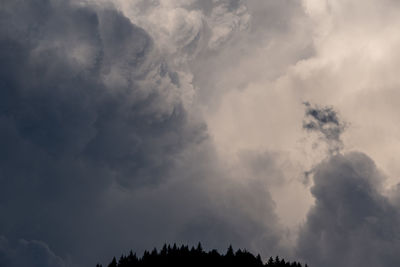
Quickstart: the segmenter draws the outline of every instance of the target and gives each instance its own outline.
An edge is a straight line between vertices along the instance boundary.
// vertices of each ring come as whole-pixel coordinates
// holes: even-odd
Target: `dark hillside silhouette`
[[[216,250],[212,250],[208,252],[204,251],[200,243],[199,243],[197,247],[189,247],[183,245],[179,247],[175,244],[171,247],[170,245],[164,245],[160,251],[154,249],[151,251],[145,251],[142,257],[139,257],[131,251],[128,255],[123,255],[118,259],[114,257],[110,263],[105,267],[148,267],[153,266],[196,267],[214,266],[239,267],[308,267],[308,264],[303,265],[297,262],[287,262],[277,256],[274,258],[270,257],[267,262],[263,263],[260,255],[255,256],[251,253],[245,250],[237,250],[235,253],[231,245],[225,254],[221,254]],[[102,264],[97,264],[96,267],[102,267]]]

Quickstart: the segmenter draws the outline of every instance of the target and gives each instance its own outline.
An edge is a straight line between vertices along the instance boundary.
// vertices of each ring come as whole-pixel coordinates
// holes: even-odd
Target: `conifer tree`
[[[111,262],[108,266],[109,267],[117,267],[117,262],[115,257],[114,256]]]
[[[231,244],[228,248],[226,255],[228,257],[233,257],[234,256],[234,252]]]
[[[200,253],[204,251],[203,250],[201,243],[199,242],[197,246],[196,251]]]

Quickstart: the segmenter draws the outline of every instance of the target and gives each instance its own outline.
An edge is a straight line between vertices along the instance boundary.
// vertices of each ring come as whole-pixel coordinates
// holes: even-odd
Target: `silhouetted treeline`
[[[231,245],[225,254],[221,254],[216,250],[212,250],[208,252],[204,251],[200,243],[195,247],[190,248],[184,245],[177,247],[175,243],[172,247],[169,245],[164,245],[160,251],[154,248],[152,252],[145,251],[142,257],[139,257],[131,251],[128,255],[122,255],[119,259],[113,258],[111,262],[107,267],[148,267],[152,266],[197,267],[215,266],[244,267],[302,267],[304,266],[297,262],[287,262],[283,259],[280,259],[278,256],[274,258],[270,257],[268,261],[264,263],[259,255],[255,256],[246,250],[237,250],[235,253]],[[103,266],[97,263],[96,267],[101,267]],[[306,263],[304,267],[308,267]]]

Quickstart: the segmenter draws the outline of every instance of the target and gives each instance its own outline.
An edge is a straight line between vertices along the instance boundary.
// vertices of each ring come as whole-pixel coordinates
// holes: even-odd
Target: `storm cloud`
[[[64,1],[8,1],[2,4],[1,49],[2,64],[1,69],[2,88],[1,93],[1,143],[2,149],[1,166],[2,214],[7,214],[8,219],[1,222],[2,232],[9,238],[21,238],[43,240],[49,243],[58,251],[65,251],[70,244],[79,243],[78,238],[89,240],[92,234],[81,224],[93,224],[104,219],[100,217],[105,194],[111,185],[133,188],[137,185],[157,184],[167,177],[173,162],[173,157],[181,152],[187,143],[196,143],[204,138],[203,125],[188,126],[186,114],[179,99],[179,83],[166,64],[152,50],[152,40],[145,31],[131,24],[129,20],[114,10],[95,10],[88,7],[80,7]]]
[[[311,266],[397,266],[400,262],[398,252],[400,244],[400,231],[399,224],[400,216],[397,205],[392,205],[390,200],[382,192],[382,186],[385,177],[377,168],[374,162],[365,154],[358,152],[343,154],[338,154],[322,162],[316,167],[314,177],[314,184],[311,191],[315,199],[315,204],[309,212],[305,225],[301,228],[297,249],[300,256],[308,261]]]
[[[343,145],[341,137],[346,126],[341,120],[333,107],[314,106],[306,102],[305,119],[302,127],[309,132],[315,132],[321,135],[320,141],[326,142],[329,149],[326,157],[312,168],[308,174],[312,174],[313,184],[310,191],[314,198],[315,202],[308,212],[305,222],[300,228],[296,249],[297,255],[308,262],[313,266],[392,266],[400,264],[398,255],[400,231],[399,225],[400,215],[398,211],[398,204],[393,200],[398,192],[392,192],[392,196],[388,195],[385,185],[387,177],[365,153],[354,151],[342,153]]]
[[[41,253],[41,266],[55,266],[89,264],[107,260],[113,255],[132,248],[139,251],[168,242],[203,242],[209,246],[223,249],[231,243],[237,246],[268,250],[277,248],[279,237],[277,220],[268,190],[253,183],[239,184],[230,180],[225,170],[221,169],[205,124],[199,115],[187,109],[193,87],[183,74],[170,67],[169,54],[154,44],[154,39],[142,28],[135,25],[117,9],[109,5],[84,4],[72,1],[6,1],[1,5],[0,14],[0,81],[0,129],[0,212],[5,219],[0,221],[0,232],[3,237],[1,264],[22,265],[17,261],[19,253]],[[19,242],[16,246],[9,243]]]
[[[62,259],[53,253],[46,244],[40,241],[28,241],[21,239],[15,244],[11,244],[4,236],[0,236],[0,261],[3,266],[18,267],[28,266],[32,266],[59,267],[64,267],[68,265]]]
[[[267,256],[279,254],[293,260],[301,259],[311,266],[394,266],[400,263],[395,251],[399,249],[399,191],[398,98],[398,37],[398,5],[391,1],[369,1],[257,0],[115,0],[3,0],[0,6],[0,216],[0,266],[94,266],[97,262],[106,263],[114,256],[132,249],[138,252],[169,242],[196,244],[201,241],[204,247],[224,250],[230,244]],[[321,153],[304,142],[311,135],[318,135],[318,143],[327,149]],[[313,176],[309,184],[303,185],[303,172],[311,168]]]

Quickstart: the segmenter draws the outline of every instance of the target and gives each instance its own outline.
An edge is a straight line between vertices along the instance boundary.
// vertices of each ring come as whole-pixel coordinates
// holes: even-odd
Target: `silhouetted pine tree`
[[[118,265],[115,257],[114,256],[111,262],[108,266],[109,267],[117,267]]]

